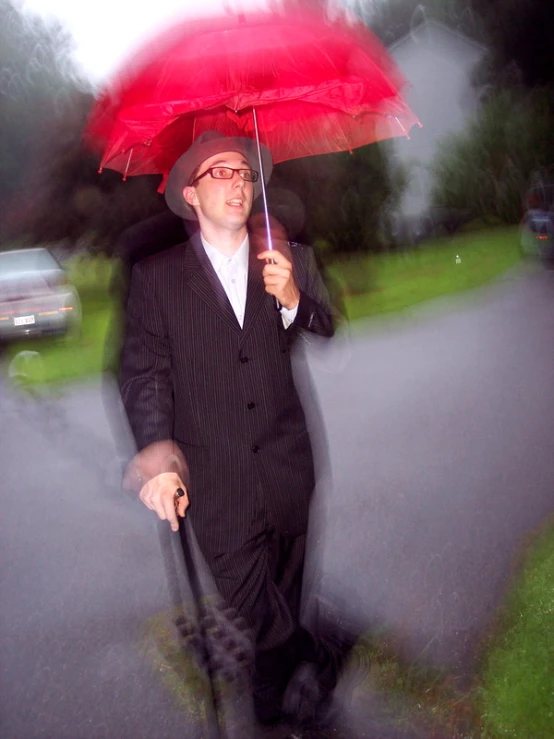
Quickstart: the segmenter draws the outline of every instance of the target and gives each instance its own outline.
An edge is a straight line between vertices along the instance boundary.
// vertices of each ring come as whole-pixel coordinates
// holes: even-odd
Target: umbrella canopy
[[[260,140],[271,149],[275,163],[305,156],[348,150],[393,136],[408,135],[410,127],[419,122],[399,94],[405,82],[382,45],[361,22],[354,22],[344,15],[332,21],[315,12],[296,10],[282,14],[272,12],[232,15],[193,22],[185,21],[143,46],[106,87],[92,109],[85,137],[103,153],[101,165],[129,175],[167,174],[177,159],[204,130],[217,130],[227,136],[256,136],[252,112],[255,108]]]

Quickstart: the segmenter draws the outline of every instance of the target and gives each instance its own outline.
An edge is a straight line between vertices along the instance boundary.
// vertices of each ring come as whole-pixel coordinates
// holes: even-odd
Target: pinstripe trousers
[[[281,535],[271,521],[264,500],[264,492],[259,486],[255,513],[248,535],[238,548],[212,556],[208,554],[207,561],[221,597],[246,621],[255,645],[255,661],[253,675],[253,686],[256,711],[261,721],[279,717],[282,695],[297,664],[301,661],[315,661],[315,651],[309,647],[304,650],[298,648],[299,643],[310,643],[310,638],[298,637],[304,630],[298,625],[306,535],[289,538]]]
[[[331,646],[323,640],[317,639],[299,624],[299,615],[306,542],[306,535],[288,537],[281,535],[271,521],[260,485],[258,491],[256,511],[249,534],[238,549],[216,555],[207,560],[219,592],[224,599],[246,622],[252,634],[255,646],[255,661],[253,675],[254,704],[258,719],[263,722],[271,722],[282,717],[282,700],[285,689],[297,666],[304,661],[317,664],[320,677],[330,692],[334,686],[339,664]]]

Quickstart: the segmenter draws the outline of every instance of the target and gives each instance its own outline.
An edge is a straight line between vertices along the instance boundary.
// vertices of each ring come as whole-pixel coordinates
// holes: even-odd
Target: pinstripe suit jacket
[[[254,518],[262,515],[284,535],[295,536],[306,531],[310,497],[314,487],[313,457],[304,414],[293,380],[290,351],[300,331],[311,331],[327,337],[334,333],[328,298],[310,247],[291,246],[295,278],[301,294],[295,323],[285,331],[273,298],[265,292],[261,262],[251,255],[249,269],[244,325],[241,330],[224,290],[197,236],[191,240],[136,264],[132,273],[120,373],[122,397],[139,450],[155,441],[175,439],[189,464],[189,513],[204,551],[212,555],[238,548],[249,536]]]

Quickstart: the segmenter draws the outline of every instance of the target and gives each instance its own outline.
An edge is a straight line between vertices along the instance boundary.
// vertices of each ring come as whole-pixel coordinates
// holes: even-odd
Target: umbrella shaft
[[[261,187],[263,202],[265,218],[268,250],[273,250],[273,244],[269,218],[269,214],[265,184],[265,176],[261,151],[260,141],[256,109],[253,106],[252,110],[254,127],[255,131],[261,180]],[[281,311],[281,305],[276,297],[274,301],[276,310]]]
[[[252,109],[258,156],[261,181],[261,186],[264,210],[265,216],[268,245],[268,250],[273,250],[273,245],[269,219],[269,215],[265,183],[265,176],[262,158],[258,125],[257,116],[257,112],[255,108]]]

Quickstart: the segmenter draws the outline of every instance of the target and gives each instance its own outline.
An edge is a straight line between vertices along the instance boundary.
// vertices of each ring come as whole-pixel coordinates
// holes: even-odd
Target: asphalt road
[[[315,352],[310,360],[327,436],[330,467],[324,476],[314,508],[310,569],[321,577],[318,592],[341,607],[343,619],[359,628],[386,629],[405,653],[460,674],[471,673],[484,635],[509,583],[514,561],[532,531],[554,510],[554,350],[554,272],[533,271],[513,272],[507,279],[464,297],[424,306],[409,319],[391,319],[356,329],[346,350],[336,352],[330,366],[324,367]],[[118,491],[117,446],[122,438],[107,421],[105,401],[97,384],[64,388],[59,398],[32,398],[15,393],[3,380],[0,386],[0,454],[2,514],[0,599],[0,733],[4,739],[169,739],[202,737],[202,727],[185,717],[159,678],[140,638],[147,618],[168,610],[169,602],[163,562],[151,513]],[[377,728],[366,736],[384,738]]]
[[[554,271],[514,272],[491,287],[457,299],[441,300],[418,309],[411,321],[392,320],[355,337],[350,361],[342,376],[317,374],[317,383],[329,425],[329,445],[334,481],[328,507],[322,571],[355,617],[373,627],[388,630],[409,655],[460,673],[471,671],[478,653],[479,642],[510,581],[512,569],[530,534],[554,509]]]

